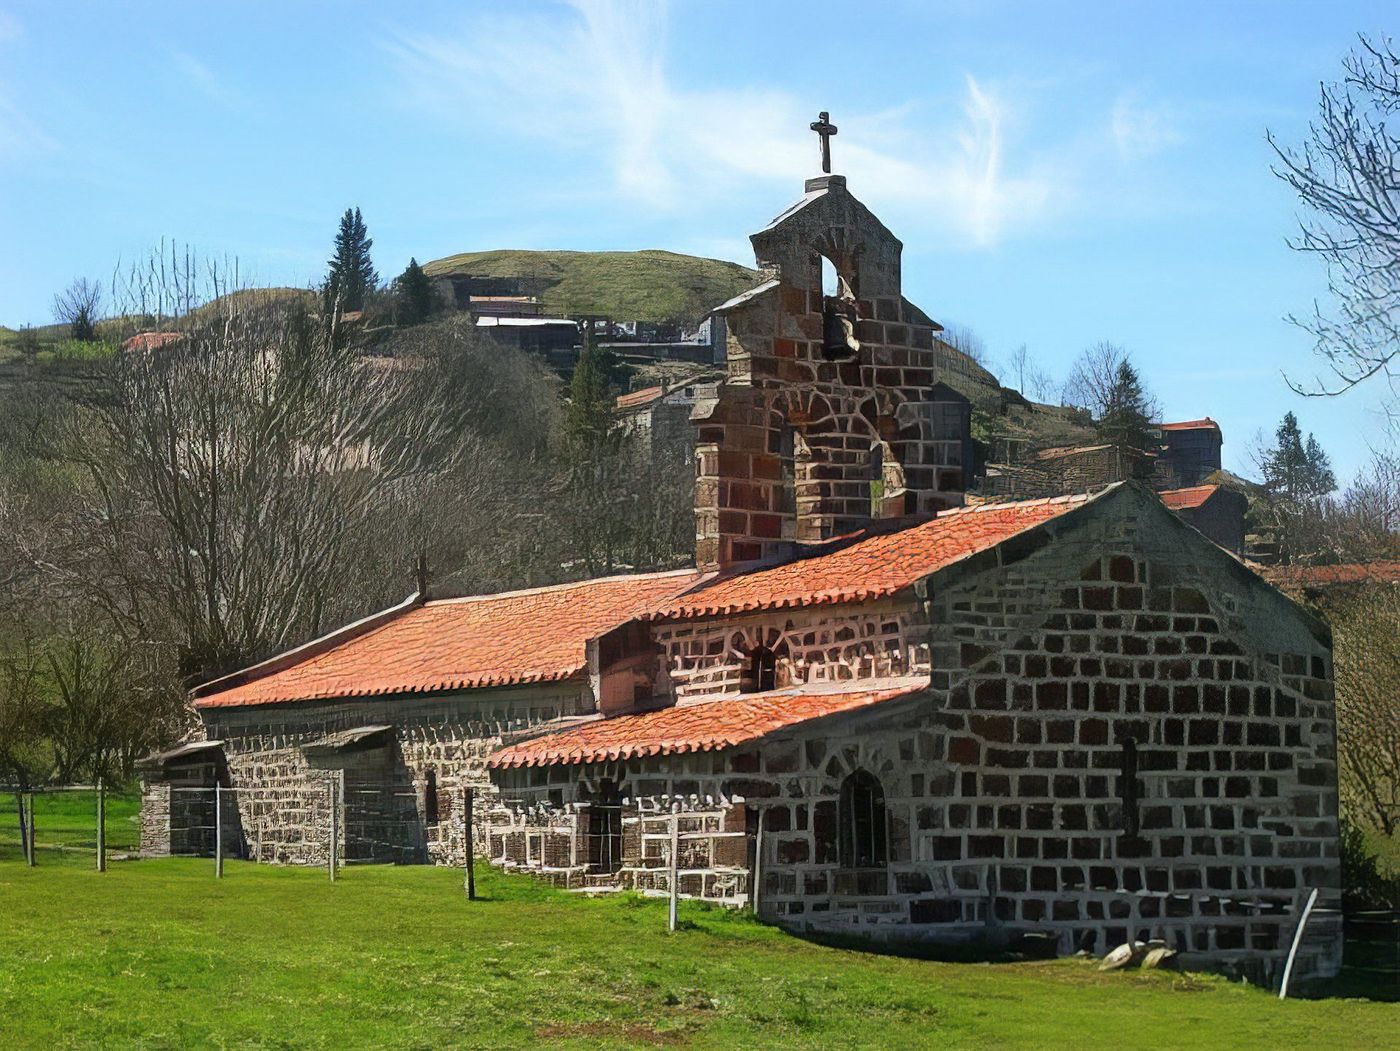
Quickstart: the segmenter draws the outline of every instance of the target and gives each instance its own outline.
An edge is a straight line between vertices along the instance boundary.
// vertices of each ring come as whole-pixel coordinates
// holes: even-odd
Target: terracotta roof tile
[[[1220,430],[1218,423],[1209,417],[1200,419],[1185,421],[1164,423],[1158,424],[1158,429],[1165,431],[1178,431],[1208,429]]]
[[[1400,584],[1400,560],[1383,560],[1364,563],[1351,563],[1321,566],[1290,565],[1261,568],[1260,573],[1273,584],[1282,588],[1316,588],[1360,584],[1370,582]]]
[[[995,546],[1018,533],[1044,523],[1097,497],[1082,494],[1011,503],[985,504],[940,513],[937,518],[895,532],[877,533],[834,541],[795,561],[700,581],[696,587],[644,614],[642,620],[683,619],[779,608],[873,600],[893,595],[932,573],[966,557]]]
[[[164,347],[180,341],[183,337],[182,333],[171,331],[151,331],[135,334],[122,343],[122,351],[148,351]]]
[[[586,642],[629,620],[679,619],[770,609],[874,600],[895,594],[925,576],[1056,517],[1097,497],[1077,495],[1012,503],[988,504],[941,513],[936,519],[894,531],[858,533],[829,542],[794,561],[716,576],[693,570],[592,580],[528,591],[431,602],[386,613],[268,663],[196,690],[196,707],[205,708],[346,697],[385,696],[564,680],[586,670]]]
[[[1222,488],[1218,485],[1202,485],[1180,489],[1163,491],[1158,494],[1167,507],[1175,511],[1193,509],[1201,506]]]
[[[467,688],[556,681],[573,677],[585,670],[587,641],[670,597],[696,581],[696,570],[601,579],[519,592],[437,601],[410,607],[366,631],[325,647],[312,647],[304,660],[196,699],[198,708],[250,705],[329,698],[398,695]]]
[[[487,765],[498,768],[573,764],[731,748],[798,724],[916,694],[927,687],[926,678],[843,683],[844,691],[819,692],[809,687],[735,697],[598,720],[508,746],[491,755]]]
[[[621,395],[616,398],[616,408],[621,409],[634,408],[645,405],[661,397],[665,392],[663,386],[653,386]]]

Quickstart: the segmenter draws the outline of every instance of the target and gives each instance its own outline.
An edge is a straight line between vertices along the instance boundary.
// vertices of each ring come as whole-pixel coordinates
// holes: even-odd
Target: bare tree
[[[1008,377],[1015,381],[1017,391],[1024,396],[1029,396],[1042,400],[1052,398],[1056,392],[1053,378],[1038,363],[1029,352],[1027,345],[1023,343],[1008,355],[1007,364]]]
[[[1395,133],[1393,118],[1400,110],[1400,58],[1391,39],[1363,37],[1343,61],[1344,79],[1321,87],[1319,116],[1310,124],[1308,139],[1297,149],[1281,145],[1271,132],[1267,138],[1280,160],[1274,172],[1294,189],[1309,213],[1291,247],[1320,256],[1327,267],[1329,306],[1316,305],[1309,316],[1291,319],[1315,336],[1317,350],[1330,375],[1305,384],[1289,381],[1297,392],[1310,395],[1336,395],[1376,376],[1385,376],[1390,386],[1389,410],[1395,414],[1400,348],[1400,136]]]
[[[89,342],[96,339],[96,325],[100,315],[102,296],[101,288],[97,283],[84,278],[76,279],[66,290],[54,295],[53,312],[56,321],[69,327],[70,335],[74,340]]]
[[[47,781],[52,770],[52,753],[48,743],[44,722],[45,715],[39,655],[27,645],[15,653],[0,656],[0,781],[11,781],[26,787]]]
[[[1087,409],[1097,421],[1115,410],[1120,393],[1120,378],[1122,365],[1131,365],[1131,356],[1123,347],[1106,340],[1100,341],[1085,349],[1075,361],[1063,391],[1064,401],[1068,404]],[[1160,407],[1148,393],[1145,403],[1140,407],[1144,415],[1152,419],[1160,418]]]
[[[363,358],[336,331],[296,302],[266,303],[230,295],[216,267],[207,278],[212,302],[180,318],[180,340],[166,347],[118,356],[71,419],[57,451],[80,480],[81,499],[69,528],[88,535],[87,558],[59,570],[63,586],[89,592],[96,605],[128,639],[176,641],[187,674],[208,676],[269,654],[322,629],[335,615],[351,539],[395,490],[431,473],[451,470],[464,452],[451,413],[425,381],[426,371]],[[181,299],[188,271],[153,285],[160,297]],[[415,552],[388,553],[403,566]]]
[[[988,359],[988,351],[984,340],[969,327],[958,324],[950,324],[938,335],[942,341],[968,357],[978,364],[986,366]]]

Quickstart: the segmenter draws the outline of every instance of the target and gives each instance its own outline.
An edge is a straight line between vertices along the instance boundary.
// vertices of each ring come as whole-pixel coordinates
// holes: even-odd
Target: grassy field
[[[755,271],[735,263],[661,251],[595,252],[499,250],[458,254],[423,265],[430,276],[452,273],[521,278],[527,292],[539,296],[546,312],[607,315],[617,320],[698,322],[713,308],[759,282]]]
[[[808,944],[739,915],[684,903],[682,931],[666,934],[663,903],[625,897],[590,901],[487,870],[480,874],[481,901],[464,901],[459,872],[430,868],[355,867],[332,886],[323,872],[230,863],[224,881],[214,881],[210,861],[183,859],[119,863],[98,875],[72,855],[55,855],[35,869],[0,860],[0,1045],[9,1048],[89,1046],[192,1047],[487,1047],[551,1042],[568,1046],[1077,1048],[1400,1047],[1400,1006],[1359,1001],[1279,1001],[1264,991],[1212,977],[1157,972],[1101,974],[1086,960],[997,964],[940,964]]]

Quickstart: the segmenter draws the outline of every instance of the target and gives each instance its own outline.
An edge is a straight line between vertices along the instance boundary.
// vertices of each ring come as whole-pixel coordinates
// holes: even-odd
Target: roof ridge
[[[562,591],[590,585],[628,580],[657,580],[670,576],[699,576],[703,573],[695,566],[672,570],[639,572],[587,578],[575,581],[529,588],[431,599],[424,603],[425,607],[439,606],[535,595]]]

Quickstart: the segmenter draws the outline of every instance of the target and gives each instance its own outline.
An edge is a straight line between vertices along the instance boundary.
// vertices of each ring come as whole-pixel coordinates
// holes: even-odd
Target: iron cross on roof
[[[823,173],[831,174],[830,138],[837,134],[838,129],[835,125],[830,123],[828,111],[821,111],[818,121],[811,123],[809,128],[818,134],[821,142],[822,167]]]

